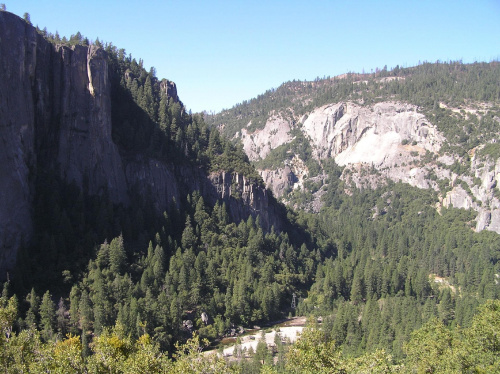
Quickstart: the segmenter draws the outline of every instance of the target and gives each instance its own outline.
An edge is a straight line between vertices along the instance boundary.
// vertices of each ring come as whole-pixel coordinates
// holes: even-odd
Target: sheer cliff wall
[[[236,221],[259,215],[267,230],[273,225],[279,229],[280,224],[275,207],[270,206],[267,191],[257,185],[249,184],[241,175],[222,173],[210,175],[194,166],[180,166],[123,150],[112,140],[111,91],[106,52],[95,46],[78,46],[70,47],[51,44],[36,32],[35,28],[16,16],[7,12],[0,12],[0,246],[0,277],[4,278],[7,270],[13,267],[19,247],[30,243],[33,233],[33,209],[36,184],[44,182],[35,176],[41,169],[54,171],[64,182],[88,189],[89,195],[99,195],[106,191],[113,203],[126,205],[130,204],[130,191],[133,189],[143,195],[149,194],[158,214],[167,210],[174,198],[178,202],[189,192],[199,190],[210,204],[218,200],[226,201],[231,215]],[[227,192],[230,185],[235,193],[231,194]]]

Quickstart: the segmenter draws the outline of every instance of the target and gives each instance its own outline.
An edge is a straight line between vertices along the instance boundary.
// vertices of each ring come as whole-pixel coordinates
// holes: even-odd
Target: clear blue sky
[[[488,61],[500,58],[500,0],[463,0],[333,1],[318,0],[260,1],[198,1],[182,0],[122,1],[92,0],[79,1],[29,0],[0,0],[6,4],[7,10],[22,17],[25,12],[29,13],[33,24],[67,37],[79,31],[91,40],[97,37],[102,41],[111,42],[137,59],[142,58],[146,68],[155,66],[158,78],[166,78],[176,82],[180,98],[188,109],[195,111],[217,111],[256,96],[289,80],[312,80],[318,77],[338,75],[347,72],[369,72],[377,67],[414,66],[420,61],[453,60],[461,59],[465,62]]]

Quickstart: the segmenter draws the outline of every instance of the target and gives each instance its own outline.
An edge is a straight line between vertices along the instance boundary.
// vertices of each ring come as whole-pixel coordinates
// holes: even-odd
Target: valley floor
[[[271,347],[275,345],[275,337],[278,333],[282,342],[287,342],[294,343],[300,335],[306,324],[306,317],[302,316],[299,316],[269,327],[255,330],[250,334],[245,335],[241,337],[241,350],[242,354],[251,350],[256,351],[259,342],[261,338],[262,330],[269,331],[265,333],[265,341],[268,347]],[[236,338],[231,338],[232,342],[223,349],[222,353],[224,357],[235,357],[236,342]],[[207,354],[215,351],[207,351]]]

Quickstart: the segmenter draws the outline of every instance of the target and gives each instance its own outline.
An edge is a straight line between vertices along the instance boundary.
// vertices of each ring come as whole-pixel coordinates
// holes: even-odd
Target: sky
[[[187,108],[195,112],[205,111],[216,112],[257,96],[290,80],[313,80],[318,77],[334,76],[349,72],[370,72],[377,68],[401,66],[414,66],[422,62],[461,60],[465,62],[500,60],[500,0],[401,0],[395,1],[357,0],[300,0],[230,1],[152,0],[148,1],[110,0],[61,1],[49,0],[3,0],[7,10],[21,17],[27,12],[33,24],[68,38],[79,31],[90,40],[98,39],[124,49],[137,60],[142,59],[147,70],[154,65],[158,78],[166,78],[176,82],[179,96]]]

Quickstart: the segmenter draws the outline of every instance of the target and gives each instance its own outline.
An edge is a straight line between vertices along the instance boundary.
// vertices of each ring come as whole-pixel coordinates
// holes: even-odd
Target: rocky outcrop
[[[363,107],[350,102],[342,102],[328,105],[317,108],[297,121],[297,126],[277,115],[270,117],[264,128],[251,133],[244,129],[236,135],[241,139],[245,151],[251,160],[263,159],[274,149],[293,140],[290,133],[293,128],[301,130],[310,141],[314,156],[318,159],[334,158],[338,164],[343,165],[362,163],[373,164],[380,168],[397,165],[409,161],[411,152],[423,154],[427,151],[434,152],[438,151],[444,139],[434,126],[427,121],[424,115],[418,112],[416,106],[402,103],[385,102],[376,104],[370,107]]]
[[[480,181],[480,184],[474,184],[472,178],[468,181],[470,186],[471,193],[478,202],[482,205],[476,209],[479,213],[476,219],[476,231],[480,231],[486,229],[500,233],[500,202],[499,198],[500,174],[500,159],[495,161],[488,157],[482,157],[474,154],[471,160],[470,165],[471,171],[475,177],[476,181]]]
[[[266,185],[272,188],[273,192],[277,197],[281,197],[284,191],[292,187],[296,179],[288,165],[283,168],[279,168],[275,170],[266,169],[259,171]]]
[[[397,163],[400,157],[400,153],[410,153],[401,145],[415,142],[421,149],[436,152],[444,139],[433,125],[429,124],[423,115],[417,112],[417,106],[399,103],[385,102],[376,104],[371,107],[363,107],[348,102],[328,105],[316,109],[308,115],[303,124],[302,129],[311,140],[315,155],[318,159],[335,158],[336,162],[341,165],[356,163],[368,163],[380,166]]]
[[[500,183],[500,161],[478,156],[475,151],[471,153],[470,172],[459,176],[453,170],[453,163],[463,160],[456,154],[438,154],[445,138],[429,120],[413,105],[397,102],[383,102],[370,106],[361,106],[351,102],[339,102],[318,107],[300,118],[285,120],[275,112],[269,119],[264,128],[251,133],[243,129],[240,136],[246,152],[252,160],[265,159],[272,149],[292,141],[291,131],[300,130],[310,142],[313,157],[319,160],[334,158],[337,164],[345,166],[342,178],[358,188],[376,188],[388,179],[409,184],[418,188],[439,190],[445,181],[453,188],[440,197],[439,206],[469,209],[478,211],[475,230],[480,231],[486,229],[500,233],[500,194],[498,190]],[[282,166],[272,169],[259,170],[263,179],[279,198],[290,188],[302,188],[304,180],[309,174],[303,162],[290,163],[287,158]]]
[[[157,213],[167,210],[174,200],[178,202],[188,193],[199,191],[204,197],[206,202],[213,206],[216,202],[225,203],[229,214],[237,222],[245,220],[250,216],[255,218],[259,217],[263,227],[267,232],[273,227],[279,231],[282,227],[277,208],[270,201],[267,190],[256,183],[237,173],[219,172],[207,175],[202,169],[186,166],[176,166],[142,156],[136,156],[135,158],[127,161],[125,166],[127,186],[143,196],[149,196],[153,198],[153,203]]]
[[[266,158],[270,151],[283,144],[290,142],[292,138],[290,134],[291,124],[286,120],[279,116],[273,116],[267,120],[265,127],[250,134],[246,129],[242,129],[240,134],[236,134],[236,137],[241,138],[244,150],[251,161],[253,161]]]
[[[163,79],[160,84],[160,89],[166,94],[168,98],[171,98],[174,102],[178,102],[180,101],[177,93],[177,88],[175,83],[171,81],[164,79]]]
[[[247,219],[250,215],[255,218],[259,217],[263,228],[268,231],[273,227],[279,231],[282,229],[282,223],[279,217],[278,206],[270,203],[269,191],[259,186],[257,183],[250,181],[242,175],[235,173],[220,172],[210,174],[208,179],[209,183],[202,188],[203,194],[209,198],[209,202],[213,203],[218,200],[225,202],[228,211],[236,222]]]
[[[279,221],[265,189],[241,176],[222,173],[210,176],[194,166],[170,164],[138,154],[131,155],[112,141],[111,84],[108,75],[108,64],[105,52],[95,46],[54,46],[41,37],[33,27],[13,14],[0,11],[0,262],[0,279],[14,265],[17,251],[21,245],[29,243],[33,232],[32,208],[34,203],[35,177],[41,169],[55,172],[61,180],[85,190],[91,195],[102,195],[105,191],[114,203],[126,205],[130,203],[131,191],[150,198],[154,203],[157,213],[167,210],[174,199],[178,202],[189,192],[199,190],[213,203],[219,199],[226,201],[230,213],[236,221],[259,215],[266,228],[279,227]],[[175,84],[164,79],[160,86],[173,101],[179,101]]]
[[[465,209],[469,209],[473,208],[477,206],[473,201],[471,197],[461,186],[457,186],[452,189],[452,191],[448,192],[443,200],[443,206],[447,207],[451,207]]]
[[[274,170],[267,169],[259,171],[266,185],[269,186],[277,197],[281,197],[285,191],[293,187],[298,180],[294,173],[293,173],[291,169],[287,164],[284,168],[279,168]]]

